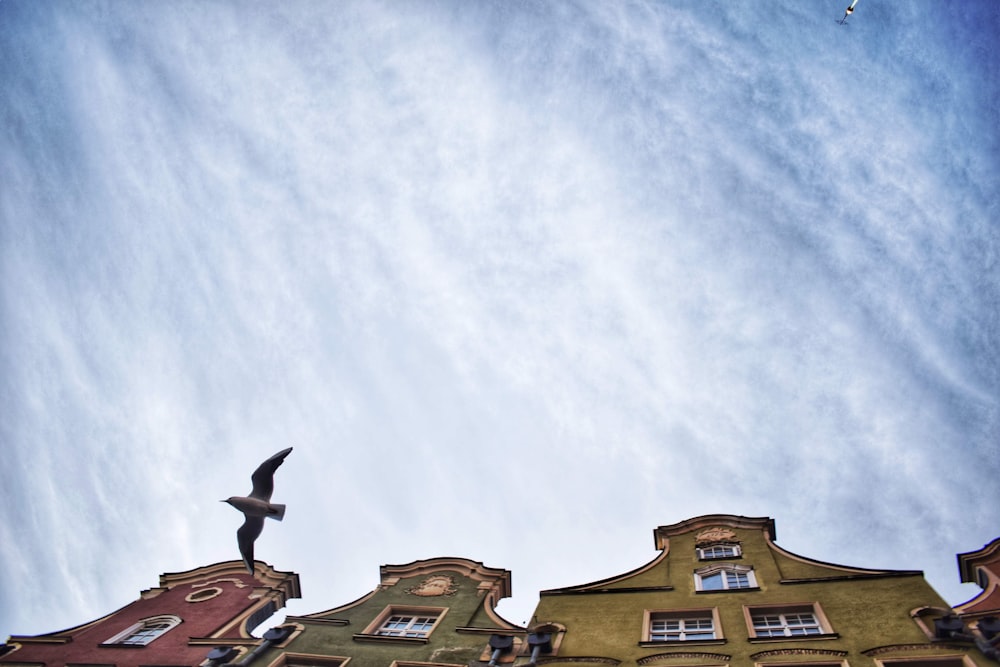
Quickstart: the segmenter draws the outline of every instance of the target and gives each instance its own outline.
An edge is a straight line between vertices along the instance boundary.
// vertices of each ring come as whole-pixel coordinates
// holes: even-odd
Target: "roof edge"
[[[775,521],[769,517],[747,517],[739,515],[721,514],[710,514],[696,517],[670,525],[660,526],[654,529],[654,537],[655,547],[660,550],[664,549],[670,537],[685,534],[709,527],[720,526],[742,529],[758,529],[764,531],[769,540],[773,542],[776,538]]]

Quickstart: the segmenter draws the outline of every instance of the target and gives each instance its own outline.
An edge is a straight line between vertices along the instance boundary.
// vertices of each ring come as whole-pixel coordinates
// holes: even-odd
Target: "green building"
[[[951,612],[946,602],[928,585],[920,571],[869,570],[817,561],[788,552],[775,544],[775,525],[772,519],[710,514],[654,530],[657,558],[634,570],[593,583],[543,591],[530,629],[551,632],[551,641],[538,656],[538,663],[555,666],[583,663],[613,667],[729,667],[966,667],[995,665],[969,642],[955,641],[939,631],[938,623]]]
[[[382,565],[380,585],[369,594],[351,603],[325,611],[302,616],[289,616],[273,635],[275,642],[253,663],[269,667],[358,667],[465,667],[471,663],[490,661],[489,641],[492,636],[524,636],[525,629],[507,622],[495,612],[496,603],[510,595],[510,571],[485,567],[482,563],[459,558],[436,558],[403,565]]]

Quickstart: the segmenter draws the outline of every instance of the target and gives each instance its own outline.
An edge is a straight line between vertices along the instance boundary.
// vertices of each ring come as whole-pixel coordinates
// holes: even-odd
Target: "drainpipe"
[[[998,650],[998,644],[1000,644],[1000,634],[991,640],[987,640],[980,637],[975,637],[974,640],[977,647],[985,656],[997,662],[1000,662],[1000,650]]]
[[[541,653],[547,654],[552,652],[551,637],[551,633],[530,633],[527,638],[528,643],[532,648],[530,661],[524,667],[536,667],[538,659]]]
[[[965,631],[965,623],[961,618],[954,615],[948,615],[934,620],[935,628],[935,635],[940,639],[956,639],[962,641],[973,642],[984,655],[996,662],[1000,662],[1000,624],[994,616],[980,619],[977,625],[979,633],[974,634]]]
[[[275,627],[266,631],[263,636],[263,641],[236,663],[224,663],[219,667],[246,667],[256,660],[262,654],[273,646],[285,640],[291,633],[292,629],[285,627]]]
[[[489,645],[492,650],[491,658],[487,667],[496,667],[497,662],[502,654],[509,653],[513,647],[513,637],[509,635],[501,635],[495,634],[490,636]]]

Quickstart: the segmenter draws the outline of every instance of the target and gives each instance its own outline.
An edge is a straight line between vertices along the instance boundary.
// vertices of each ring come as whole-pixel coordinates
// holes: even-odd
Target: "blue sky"
[[[274,500],[289,505],[284,523],[269,523],[257,546],[258,557],[301,576],[305,596],[288,610],[306,614],[354,599],[377,585],[379,564],[454,554],[513,570],[514,596],[499,608],[512,622],[526,622],[541,590],[612,576],[653,558],[652,528],[714,511],[776,518],[779,545],[809,557],[865,567],[920,569],[951,604],[978,590],[959,583],[955,557],[1000,535],[1000,275],[997,218],[1000,8],[995,3],[861,0],[847,26],[837,25],[846,2],[474,2],[212,3],[36,2],[4,0],[0,4],[0,243],[0,392],[0,439],[0,635],[42,633],[81,623],[130,602],[162,573],[235,558],[239,515],[218,499],[247,492],[252,468],[279,449],[296,448],[278,473]]]

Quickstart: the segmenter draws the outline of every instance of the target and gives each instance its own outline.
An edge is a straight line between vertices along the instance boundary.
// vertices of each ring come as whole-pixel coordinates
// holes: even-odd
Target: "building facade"
[[[982,589],[980,593],[967,602],[954,607],[955,618],[938,622],[938,633],[956,640],[971,641],[987,656],[1000,663],[1000,537],[978,550],[957,555],[961,582],[976,584]]]
[[[261,665],[269,667],[338,667],[349,662],[350,667],[462,667],[489,659],[487,646],[493,635],[509,637],[524,634],[524,629],[501,618],[494,610],[499,601],[510,595],[511,576],[509,571],[487,567],[478,562],[460,558],[435,558],[402,565],[381,566],[379,586],[367,595],[353,602],[325,611],[303,616],[289,616],[281,627],[288,637],[262,656]]]
[[[299,593],[298,574],[277,571],[258,561],[253,576],[236,560],[160,577],[160,586],[142,593],[139,600],[100,619],[65,631],[36,636],[13,636],[0,647],[0,667],[552,667],[983,667],[999,663],[996,648],[1000,643],[1000,539],[958,558],[962,580],[977,582],[984,591],[952,610],[917,571],[856,568],[806,558],[777,547],[773,519],[709,514],[653,530],[657,557],[632,571],[587,584],[543,591],[529,627],[512,624],[496,614],[497,603],[511,594],[511,572],[463,558],[437,558],[381,567],[379,586],[358,600],[321,612],[288,618],[256,639],[249,632]]]
[[[542,592],[533,623],[555,629],[551,650],[540,658],[546,665],[591,665],[657,667],[969,667],[992,664],[974,645],[938,634],[937,623],[951,611],[918,571],[873,570],[826,563],[790,553],[776,545],[773,519],[711,514],[654,530],[657,558],[635,570],[597,582]]]
[[[288,599],[300,597],[299,578],[295,573],[278,571],[258,561],[254,576],[248,573],[243,562],[234,560],[183,572],[161,575],[159,586],[142,592],[138,600],[102,618],[70,629],[37,636],[11,636],[0,650],[0,667],[78,667],[207,666],[221,663],[209,656],[225,656],[225,660],[236,660],[256,649],[262,643],[249,632],[283,607]]]

